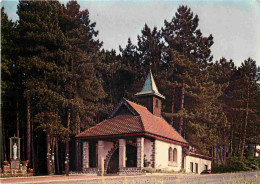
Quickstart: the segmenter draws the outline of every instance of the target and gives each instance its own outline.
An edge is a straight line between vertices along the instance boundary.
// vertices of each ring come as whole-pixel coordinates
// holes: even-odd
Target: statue
[[[13,159],[16,160],[17,158],[17,147],[16,143],[14,143],[13,148]]]

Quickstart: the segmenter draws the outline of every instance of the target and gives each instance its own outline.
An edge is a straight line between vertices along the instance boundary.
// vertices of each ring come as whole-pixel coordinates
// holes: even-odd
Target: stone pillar
[[[83,148],[82,163],[82,169],[83,171],[88,168],[89,168],[89,143],[86,141],[84,141],[83,144]]]
[[[104,141],[100,140],[98,142],[98,168],[99,170],[98,174],[102,176],[104,173]]]
[[[152,162],[152,168],[156,168],[157,166],[157,160],[156,162],[157,158],[157,140],[154,140],[153,144],[152,145],[152,156],[151,154],[152,158],[151,160]]]
[[[124,139],[119,139],[119,169],[123,169],[122,168],[126,167],[126,140]]]
[[[137,138],[137,167],[140,168],[144,167],[144,139],[142,136],[141,138]]]

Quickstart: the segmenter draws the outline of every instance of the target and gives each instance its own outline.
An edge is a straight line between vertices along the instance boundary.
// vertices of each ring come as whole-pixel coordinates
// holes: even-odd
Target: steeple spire
[[[151,63],[150,65],[150,69],[147,76],[146,80],[141,92],[135,94],[138,98],[139,102],[147,108],[150,112],[156,116],[161,117],[161,112],[162,104],[161,100],[166,98],[161,94],[160,94],[154,80],[151,70]]]
[[[141,92],[134,94],[137,96],[143,96],[150,95],[154,95],[163,99],[165,99],[165,97],[161,94],[159,92],[154,80],[151,69],[151,64],[150,62],[150,67],[149,72],[147,76],[146,80]]]

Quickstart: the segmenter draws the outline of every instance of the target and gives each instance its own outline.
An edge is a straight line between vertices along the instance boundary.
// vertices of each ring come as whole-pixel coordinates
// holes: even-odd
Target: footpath
[[[73,175],[69,176],[61,175],[54,175],[52,176],[40,176],[24,177],[0,178],[0,183],[6,183],[4,184],[13,183],[17,184],[24,183],[22,184],[31,183],[42,183],[59,182],[71,182],[76,181],[89,180],[101,178],[101,176],[82,175]]]
[[[22,184],[41,183],[73,183],[82,181],[84,183],[88,181],[91,182],[89,181],[99,180],[97,181],[108,180],[118,179],[121,180],[126,178],[134,178],[147,177],[151,176],[151,174],[143,175],[138,175],[120,176],[116,175],[104,176],[99,176],[93,175],[81,174],[79,175],[71,175],[67,176],[63,175],[41,176],[23,177],[16,177],[4,178],[0,178],[0,184],[2,183],[9,184]],[[156,174],[152,174],[152,176],[163,176],[167,175],[172,176],[172,174],[160,173],[154,173]],[[184,175],[182,174],[174,174],[174,178],[175,177],[179,175]]]

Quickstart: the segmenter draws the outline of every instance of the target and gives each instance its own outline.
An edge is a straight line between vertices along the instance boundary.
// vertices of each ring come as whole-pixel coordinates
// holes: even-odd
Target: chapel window
[[[177,150],[178,149],[174,148],[173,153],[173,162],[177,162]]]
[[[172,148],[170,147],[168,151],[168,160],[171,161],[172,161]]]
[[[158,108],[159,104],[158,106],[159,102],[157,98],[156,101],[156,108]]]

